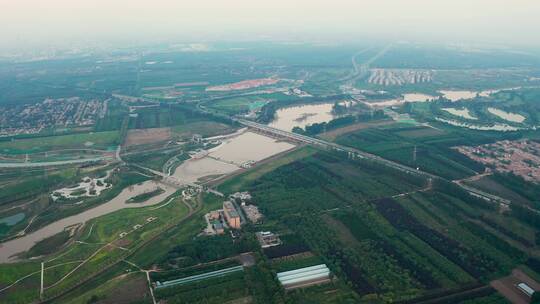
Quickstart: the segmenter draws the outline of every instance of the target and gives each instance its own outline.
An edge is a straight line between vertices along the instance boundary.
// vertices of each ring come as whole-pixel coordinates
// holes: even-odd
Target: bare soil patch
[[[119,247],[125,247],[129,246],[132,242],[131,240],[127,239],[119,239],[114,242],[115,245]]]
[[[514,269],[511,275],[491,282],[490,285],[494,288],[500,293],[508,300],[512,303],[517,304],[527,304],[530,302],[530,298],[522,291],[518,289],[517,284],[521,283],[525,283],[529,286],[536,291],[540,290],[540,284],[526,274],[522,271],[518,269]]]
[[[125,146],[129,147],[130,146],[147,144],[165,141],[169,140],[171,137],[171,128],[150,128],[148,129],[139,129],[129,130],[127,136],[125,143]]]
[[[137,302],[149,297],[147,283],[145,279],[142,275],[137,276],[132,276],[124,282],[119,284],[121,285],[108,292],[106,298],[102,301],[99,302],[105,304],[132,303]]]

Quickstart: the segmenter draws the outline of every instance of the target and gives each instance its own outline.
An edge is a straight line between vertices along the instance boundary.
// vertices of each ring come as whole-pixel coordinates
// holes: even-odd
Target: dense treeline
[[[535,210],[532,210],[524,206],[517,204],[512,204],[510,205],[511,211],[513,216],[534,227],[537,229],[540,229],[540,212]]]
[[[222,235],[218,236],[197,238],[186,244],[179,245],[170,250],[165,258],[166,261],[171,264],[177,264],[179,260],[183,266],[190,265],[218,260],[233,256],[243,252],[250,251],[253,245],[248,238],[243,238],[233,243],[232,238],[228,235]]]
[[[511,173],[501,173],[497,172],[492,175],[493,180],[511,190],[524,197],[533,203],[535,208],[540,209],[540,185],[526,181],[521,177]]]
[[[496,249],[504,253],[511,258],[517,261],[524,261],[526,256],[522,251],[511,245],[504,240],[492,234],[480,225],[472,222],[465,223],[465,227],[475,235],[485,241]]]
[[[349,283],[359,295],[364,295],[376,292],[375,287],[362,275],[362,271],[353,263],[349,261],[350,257],[342,250],[342,246],[337,242],[337,238],[328,229],[324,229],[315,218],[295,218],[292,217],[287,219],[289,225],[293,225],[298,227],[298,231],[310,246],[314,252],[320,254],[327,265],[335,275],[345,275]]]
[[[413,167],[417,167],[424,171],[431,173],[450,179],[459,179],[484,171],[485,167],[481,164],[473,161],[450,148],[465,141],[463,137],[455,134],[445,134],[444,132],[434,131],[424,127],[404,127],[399,125],[392,128],[371,129],[361,130],[338,137],[337,143],[348,146],[379,155],[385,158]]]
[[[185,124],[189,122],[204,120],[209,120],[230,125],[235,123],[227,116],[210,112],[206,112],[196,108],[192,105],[176,104],[165,104],[163,103],[156,107],[141,109],[137,112],[137,117],[130,120],[130,128],[134,129],[150,128],[167,127]]]
[[[498,223],[494,221],[488,217],[482,216],[484,217],[481,217],[482,222],[483,222],[491,227],[496,230],[503,234],[527,247],[531,247],[535,245],[534,244],[521,236],[518,234],[508,229],[499,223]]]
[[[363,113],[355,115],[349,115],[336,118],[328,122],[316,123],[306,126],[305,130],[299,127],[293,128],[293,132],[310,136],[318,134],[332,130],[344,127],[355,123],[368,121],[382,119],[386,117],[382,110],[377,110],[372,113]]]
[[[498,266],[496,262],[489,257],[481,253],[474,251],[460,243],[422,224],[415,218],[411,215],[400,205],[392,199],[382,199],[376,203],[377,210],[399,231],[407,230],[428,244],[451,261],[455,263],[465,270],[474,277],[480,279],[497,270]]]
[[[464,189],[456,184],[452,182],[440,179],[433,180],[433,188],[437,191],[457,198],[463,201],[472,206],[477,207],[483,209],[493,210],[495,205],[481,198],[472,195]]]

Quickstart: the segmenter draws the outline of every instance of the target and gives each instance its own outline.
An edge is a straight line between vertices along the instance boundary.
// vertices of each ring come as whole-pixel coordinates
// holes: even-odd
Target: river
[[[172,175],[183,181],[194,182],[200,181],[206,177],[212,177],[219,176],[231,173],[242,168],[243,165],[260,161],[274,155],[288,150],[294,148],[294,145],[284,142],[278,141],[272,138],[251,132],[243,132],[242,134],[229,138],[224,139],[220,145],[209,150],[205,157],[189,159],[181,164]]]
[[[38,242],[61,232],[67,227],[86,222],[92,219],[126,208],[139,208],[154,205],[161,202],[167,197],[175,192],[175,188],[160,183],[159,185],[165,192],[159,195],[153,197],[142,203],[137,203],[127,204],[126,201],[130,198],[146,192],[154,190],[157,186],[156,181],[147,181],[140,184],[134,185],[123,190],[115,197],[109,201],[96,207],[75,215],[59,220],[21,237],[0,244],[0,263],[15,262],[17,259],[12,256],[27,251]]]

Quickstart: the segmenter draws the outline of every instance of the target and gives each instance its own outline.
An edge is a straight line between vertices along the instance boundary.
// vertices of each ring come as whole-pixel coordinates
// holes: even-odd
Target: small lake
[[[420,93],[405,93],[407,94],[403,94],[403,100],[406,102],[425,102],[432,101],[438,98],[438,96],[434,96]]]
[[[493,125],[490,126],[478,125],[452,120],[445,119],[437,117],[435,119],[438,121],[446,123],[455,126],[471,129],[475,130],[488,131],[515,131],[520,130],[523,128],[519,128],[505,124],[501,124],[497,123]]]
[[[477,95],[481,97],[487,97],[493,94],[502,91],[514,90],[519,88],[507,88],[505,89],[495,89],[479,91],[461,90],[441,90],[439,91],[443,96],[451,101],[466,100],[475,98]]]
[[[450,114],[461,117],[467,119],[474,120],[476,120],[479,119],[471,115],[469,110],[466,108],[459,109],[455,108],[442,108],[442,110],[443,110],[450,113]]]
[[[25,218],[25,214],[22,212],[6,217],[0,219],[0,224],[4,224],[8,226],[12,226],[23,220]]]
[[[525,121],[526,117],[523,116],[519,114],[507,112],[496,108],[490,107],[487,108],[488,112],[505,120],[512,122],[521,123]]]
[[[159,183],[159,187],[166,191],[161,194],[155,196],[144,202],[135,204],[131,204],[125,203],[129,198],[155,190],[158,186],[155,181],[147,181],[142,183],[126,188],[118,195],[109,201],[98,206],[75,215],[61,219],[26,235],[0,244],[0,263],[13,262],[17,261],[12,256],[29,250],[32,246],[38,242],[61,232],[67,227],[83,223],[95,218],[126,208],[139,208],[154,205],[161,202],[167,197],[174,193],[176,189],[167,185]]]
[[[477,91],[472,91],[460,90],[462,91],[456,90],[443,90],[439,91],[445,98],[451,101],[455,101],[467,99],[471,99],[476,97],[478,93]]]
[[[296,106],[283,108],[276,110],[275,119],[268,125],[271,127],[286,131],[291,131],[296,126],[304,128],[308,125],[316,123],[328,122],[335,118],[335,116],[332,112],[332,110],[334,103],[324,103],[320,104],[315,104]]]
[[[385,108],[395,106],[399,106],[406,103],[411,102],[430,102],[438,98],[438,96],[434,96],[420,93],[406,93],[400,98],[390,99],[377,101],[365,102],[365,104],[373,108]]]

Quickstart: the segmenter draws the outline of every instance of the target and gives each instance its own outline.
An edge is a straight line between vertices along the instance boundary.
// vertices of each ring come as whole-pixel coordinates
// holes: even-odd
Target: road
[[[238,123],[265,133],[301,142],[327,149],[348,153],[350,158],[357,158],[369,160],[410,174],[420,175],[433,180],[439,179],[439,180],[443,179],[442,177],[386,159],[372,154],[349,147],[344,146],[331,142],[324,141],[324,140],[307,136],[274,128],[267,125],[260,124],[255,122],[242,119],[235,119]],[[463,184],[459,182],[454,182],[454,183],[473,195],[477,196],[490,201],[498,202],[507,205],[511,203],[508,200],[500,197]]]
[[[360,55],[372,49],[372,48],[365,49],[360,51],[356,53],[351,57],[351,61],[353,66],[353,70],[351,74],[347,77],[340,81],[346,81],[346,86],[350,87],[354,87],[354,82],[358,79],[366,76],[369,71],[371,64],[376,60],[385,54],[391,47],[391,45],[387,45],[374,55],[374,56],[362,63],[359,63],[356,58]]]
[[[0,163],[0,168],[21,168],[40,167],[55,166],[75,164],[89,163],[93,162],[97,162],[105,160],[112,160],[113,158],[109,156],[104,156],[102,157],[79,159],[61,161],[41,162],[35,162],[13,163]]]
[[[349,147],[344,146],[331,142],[295,133],[274,128],[267,125],[260,124],[255,122],[242,119],[237,119],[236,121],[241,124],[263,132],[264,133],[269,133],[277,136],[286,138],[327,149],[349,153],[350,158],[356,158],[365,159],[380,163],[401,171],[419,175],[434,179],[439,177],[432,174],[385,159],[378,156]]]
[[[91,274],[80,281],[64,290],[58,294],[44,300],[40,303],[54,303],[55,300],[72,291],[77,289],[82,285],[97,277],[118,264],[125,261],[163,235],[175,227],[179,226],[199,212],[202,208],[201,198],[200,197],[196,199],[197,204],[195,208],[182,199],[182,203],[188,208],[188,213],[178,220],[178,222],[173,222],[164,227],[162,231],[153,235],[150,238],[143,241],[134,248],[129,251],[126,251],[126,256],[121,256],[115,261],[101,268],[95,273]],[[40,272],[38,271],[27,276],[29,276]],[[14,282],[10,287],[16,284]],[[97,250],[100,251],[102,247]],[[78,262],[84,262],[84,260]],[[22,277],[18,282],[22,280]]]
[[[119,162],[123,162],[121,156],[121,145],[118,145],[115,153],[115,157]]]
[[[197,184],[186,181],[183,181],[174,176],[170,176],[162,172],[136,164],[131,164],[134,166],[147,171],[155,175],[162,177],[162,178],[161,182],[176,188],[182,188],[186,186],[188,186],[196,188],[202,188],[202,186]]]

